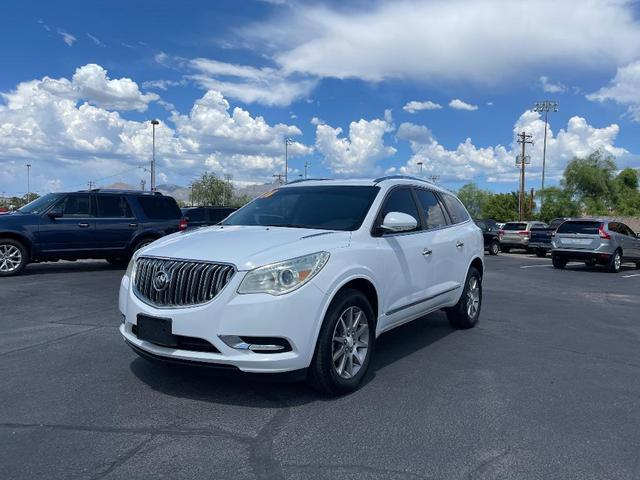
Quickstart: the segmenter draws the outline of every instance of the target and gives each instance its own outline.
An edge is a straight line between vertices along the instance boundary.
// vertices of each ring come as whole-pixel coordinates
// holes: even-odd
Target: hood
[[[230,263],[235,265],[239,271],[248,270],[264,265],[320,251],[328,251],[349,246],[351,232],[279,227],[247,226],[214,226],[173,234],[159,239],[141,251],[141,255]]]
[[[0,213],[0,228],[3,226],[23,225],[27,225],[34,224],[38,223],[40,218],[38,215],[30,214],[25,214],[18,212],[8,212]]]

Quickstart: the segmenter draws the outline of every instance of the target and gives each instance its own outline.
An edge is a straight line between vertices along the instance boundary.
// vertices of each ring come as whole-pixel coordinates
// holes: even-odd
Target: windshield
[[[18,209],[19,212],[27,214],[38,214],[42,213],[46,210],[64,194],[56,193],[50,193],[39,198]]]
[[[272,191],[253,201],[230,216],[222,225],[276,226],[316,229],[352,231],[360,227],[372,203],[380,188],[373,186],[310,186],[283,188]]]

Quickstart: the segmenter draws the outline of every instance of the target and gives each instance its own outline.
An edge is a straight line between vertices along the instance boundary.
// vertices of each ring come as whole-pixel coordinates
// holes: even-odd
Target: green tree
[[[192,203],[196,205],[228,205],[231,201],[233,197],[233,186],[230,180],[228,181],[218,178],[215,173],[207,172],[202,175],[200,179],[194,182],[192,188]]]
[[[570,194],[564,189],[557,187],[549,187],[544,189],[544,202],[538,215],[540,220],[547,222],[554,218],[563,217],[572,217],[579,216],[579,208],[577,203],[573,201]]]
[[[617,176],[614,181],[615,189],[615,209],[617,214],[622,215],[636,215],[640,214],[640,193],[638,189],[639,181],[639,176],[637,171],[631,168],[624,168]]]
[[[597,150],[585,158],[574,158],[565,168],[563,185],[570,197],[577,202],[581,210],[591,215],[606,214],[614,207],[615,194],[614,173],[617,168],[613,157],[604,155],[601,151]]]
[[[492,194],[486,202],[482,211],[483,218],[491,218],[499,222],[505,222],[519,220],[519,194],[516,192]],[[535,204],[532,200],[531,196],[528,192],[525,196],[525,219],[531,219],[533,216],[531,205],[535,208]]]
[[[473,218],[481,218],[484,207],[488,200],[492,195],[490,191],[479,189],[475,183],[468,183],[460,188],[458,192],[458,197],[463,203]]]

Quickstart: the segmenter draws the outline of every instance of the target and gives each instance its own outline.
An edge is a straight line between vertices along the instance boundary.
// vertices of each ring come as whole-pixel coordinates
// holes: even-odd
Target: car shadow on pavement
[[[293,382],[272,375],[233,373],[221,373],[205,367],[179,366],[150,361],[137,357],[129,366],[135,376],[154,390],[170,396],[208,402],[260,408],[290,407],[318,401],[332,401],[338,398],[320,394],[301,381]],[[377,340],[376,353],[369,371],[363,382],[363,386],[374,380],[378,371],[431,345],[454,331],[450,326],[444,313],[437,312],[404,325],[382,335]]]

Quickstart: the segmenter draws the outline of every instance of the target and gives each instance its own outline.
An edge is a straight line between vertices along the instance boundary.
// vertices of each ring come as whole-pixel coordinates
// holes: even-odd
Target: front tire
[[[465,286],[457,305],[446,311],[448,319],[452,327],[459,329],[468,329],[474,327],[477,323],[479,318],[482,302],[482,278],[477,268],[471,267],[465,281]]]
[[[345,289],[338,294],[329,307],[319,334],[314,355],[309,368],[307,381],[313,388],[323,393],[331,395],[342,395],[356,390],[360,385],[368,369],[373,354],[375,343],[375,320],[373,310],[367,298],[362,292],[352,289]]]
[[[23,271],[28,261],[28,252],[26,247],[19,241],[11,239],[0,239],[0,277],[18,275]]]
[[[494,256],[499,254],[500,249],[499,242],[494,240],[494,241],[491,242],[489,248],[489,254]]]

